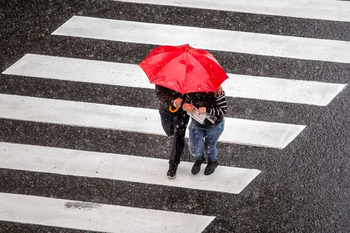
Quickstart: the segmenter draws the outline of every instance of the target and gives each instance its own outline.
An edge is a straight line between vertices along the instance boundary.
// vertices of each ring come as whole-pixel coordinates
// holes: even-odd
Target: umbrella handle
[[[172,113],[174,113],[178,111],[179,109],[179,107],[174,109],[172,109],[172,106],[169,106],[169,111]]]

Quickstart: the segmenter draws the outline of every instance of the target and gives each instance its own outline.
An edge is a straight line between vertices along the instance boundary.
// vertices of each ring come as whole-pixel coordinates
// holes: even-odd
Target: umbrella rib
[[[198,64],[200,64],[201,67],[206,71],[208,70],[198,61],[196,57],[195,57],[191,54],[192,57],[196,60]],[[212,59],[210,59],[206,57],[205,56],[206,59],[210,60]]]
[[[207,72],[207,69],[198,61],[196,57],[191,54],[191,55],[198,64]],[[210,58],[205,58],[208,59]],[[186,68],[187,70],[187,67]]]
[[[194,57],[192,53],[191,55],[194,59],[195,60],[196,60],[198,64],[200,64],[201,67],[207,72],[209,71],[199,62],[195,56]],[[208,60],[212,61],[214,61],[206,56],[203,57]],[[216,60],[215,63],[218,67],[220,67],[221,69],[221,67],[217,62]]]
[[[184,86],[184,80],[186,80],[187,73],[188,65],[187,65],[189,61],[188,60],[188,53],[190,52],[186,51],[185,53],[186,59],[185,72],[184,77],[182,81],[182,83],[183,81],[182,86]]]
[[[171,62],[180,56],[184,54],[182,53],[177,56],[173,58],[169,61],[166,63],[170,63]],[[167,65],[164,65],[158,72],[158,73],[162,71],[165,67]],[[186,65],[186,69],[187,71],[187,67]]]

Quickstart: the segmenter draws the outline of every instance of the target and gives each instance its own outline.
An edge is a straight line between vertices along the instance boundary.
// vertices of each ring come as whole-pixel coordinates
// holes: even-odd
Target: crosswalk
[[[164,44],[175,45],[188,43],[194,46],[209,50],[245,53],[258,55],[282,57],[312,60],[316,60],[347,63],[350,63],[350,55],[342,52],[350,49],[350,42],[302,38],[242,32],[214,29],[199,28],[159,24],[95,18],[78,16],[74,16],[53,32],[53,35],[72,36],[77,37],[117,41],[148,44]],[[118,30],[113,29],[118,28]]]
[[[137,157],[137,156],[80,151],[48,147],[44,148],[36,146],[24,145],[19,145],[8,143],[0,143],[0,149],[3,153],[2,158],[4,159],[3,168],[52,173],[58,174],[101,178],[134,182],[139,182],[151,184],[164,185],[187,188],[224,192],[235,194],[240,193],[246,185],[248,185],[261,171],[254,169],[247,169],[231,167],[221,167],[215,177],[200,175],[193,177],[187,176],[186,173],[191,169],[192,163],[187,162],[183,162],[179,168],[178,174],[179,178],[171,182],[171,183],[163,177],[167,169],[168,161],[163,159]],[[123,163],[123,169],[117,171],[115,168],[118,163]]]
[[[159,4],[172,6],[207,9],[214,10],[230,11],[250,13],[294,17],[301,18],[318,19],[340,21],[346,21],[350,22],[350,10],[347,3],[339,1],[323,1],[321,5],[317,0],[310,1],[306,0],[296,0],[286,1],[270,0],[266,1],[252,0],[246,0],[231,1],[219,0],[214,2],[209,0],[204,0],[200,1],[196,0],[177,0],[179,1],[165,0],[161,1],[157,0],[124,0],[121,2],[127,2],[149,4]]]
[[[156,232],[163,229],[167,232],[187,232],[191,231],[200,232],[215,218],[211,216],[203,216],[142,209],[111,205],[107,205],[85,202],[72,202],[68,200],[48,198],[26,195],[18,195],[1,193],[0,196],[0,201],[4,214],[2,214],[2,220],[8,221],[25,222],[35,224],[63,227],[74,229],[88,229],[92,231],[107,232]],[[172,226],[171,231],[167,230],[169,226]]]
[[[88,181],[96,179],[113,187],[114,182],[120,182],[124,185],[141,185],[142,194],[134,193],[146,199],[140,204],[101,201],[96,197],[80,199],[63,195],[27,193],[2,190],[0,194],[0,221],[99,232],[202,232],[214,225],[218,212],[180,210],[157,203],[148,208],[147,199],[148,187],[175,190],[177,194],[183,192],[211,193],[235,196],[250,188],[267,171],[249,167],[234,166],[224,160],[212,176],[190,175],[192,160],[184,157],[178,169],[178,177],[174,180],[167,180],[166,173],[168,160],[154,154],[142,154],[142,148],[137,148],[137,139],[126,138],[134,142],[137,154],[107,153],[105,148],[100,151],[83,150],[77,145],[75,149],[45,146],[38,142],[30,144],[5,141],[0,141],[0,169],[8,173],[12,171],[25,174],[34,174],[40,179],[50,176]],[[141,46],[176,45],[188,43],[192,46],[209,50],[219,54],[243,54],[280,59],[293,59],[302,64],[310,61],[346,64],[350,63],[350,54],[342,52],[350,49],[350,42],[344,40],[306,37],[202,27],[136,21],[87,15],[74,15],[52,32],[51,37],[68,38],[79,38],[97,44],[100,40],[115,43],[137,44]],[[146,142],[149,136],[165,137],[156,108],[132,105],[128,106],[76,100],[48,98],[12,93],[0,93],[0,119],[31,124],[44,124],[48,127],[61,126],[117,132],[138,135]],[[117,89],[121,88],[150,90],[154,88],[137,64],[138,60],[132,63],[98,60],[88,56],[77,58],[60,54],[39,54],[29,52],[2,72],[2,76],[32,80],[62,81],[77,84],[105,85]],[[310,81],[292,74],[281,77],[256,75],[228,72],[229,78],[223,85],[229,101],[237,99],[249,99],[294,105],[318,106],[320,110],[332,102],[346,86],[347,82],[326,81],[322,79]],[[143,1],[106,1],[97,4],[120,4],[127,3],[135,7],[144,4],[165,6],[169,9],[195,9],[210,14],[212,10],[230,12],[241,12],[252,15],[260,14],[275,17],[290,17],[296,20],[311,20],[350,22],[350,3],[344,2],[295,0],[291,1],[164,1],[151,0]],[[240,145],[247,148],[265,148],[269,150],[282,150],[289,147],[309,125],[285,123],[279,116],[271,116],[272,121],[232,117],[235,109],[229,108],[224,132],[218,143],[232,145]],[[219,150],[219,154],[234,160],[234,152]],[[100,143],[98,138],[88,143]],[[166,145],[160,145],[161,149],[166,150]],[[116,148],[125,146],[117,143]]]
[[[132,64],[91,60],[70,58],[35,54],[27,54],[2,73],[4,74],[51,79],[64,80],[78,82],[85,82],[120,86],[144,88],[153,89],[153,85],[146,79],[144,79],[144,73],[138,65]],[[229,79],[223,83],[227,97],[234,97],[260,99],[264,100],[322,106],[326,106],[345,86],[345,84],[317,82],[298,80],[292,80],[268,77],[231,74],[229,72]]]

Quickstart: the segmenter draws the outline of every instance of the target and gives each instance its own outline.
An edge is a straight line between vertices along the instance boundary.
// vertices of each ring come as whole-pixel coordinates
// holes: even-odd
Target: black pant
[[[178,115],[173,114],[163,111],[165,110],[160,109],[159,111],[161,119],[162,126],[165,132],[168,136],[174,136],[173,140],[173,144],[169,160],[169,164],[179,164],[182,153],[184,149],[185,139],[185,134],[188,122],[189,122],[189,118],[188,113],[184,112]]]

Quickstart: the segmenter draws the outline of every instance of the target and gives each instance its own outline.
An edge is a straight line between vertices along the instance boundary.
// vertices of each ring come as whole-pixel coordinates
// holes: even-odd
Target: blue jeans
[[[216,145],[220,136],[224,129],[225,120],[223,119],[219,124],[209,127],[205,127],[199,126],[194,123],[193,118],[189,127],[189,150],[192,155],[198,160],[203,160],[206,154],[208,158],[208,161],[212,162],[217,160],[217,150]],[[204,152],[202,149],[203,139],[204,141]]]

